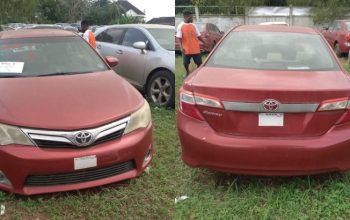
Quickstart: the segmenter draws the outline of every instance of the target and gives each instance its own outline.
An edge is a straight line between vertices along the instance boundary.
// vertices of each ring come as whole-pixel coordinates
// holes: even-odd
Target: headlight
[[[147,101],[144,101],[144,103],[142,107],[135,112],[131,114],[130,119],[125,129],[124,134],[130,133],[131,132],[139,128],[146,128],[149,124],[151,121],[151,114],[149,105]]]
[[[18,144],[21,145],[32,145],[33,147],[33,144],[29,139],[19,128],[12,126],[1,124],[0,125],[0,145]]]

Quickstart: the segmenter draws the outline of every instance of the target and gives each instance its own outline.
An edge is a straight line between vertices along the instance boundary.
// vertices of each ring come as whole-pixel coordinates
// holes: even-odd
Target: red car
[[[182,148],[182,158],[185,163],[193,167],[202,167],[241,174],[262,175],[301,175],[312,174],[350,169],[350,101],[350,78],[340,64],[332,50],[320,33],[313,29],[304,27],[270,26],[240,26],[229,31],[203,65],[187,78],[180,90],[179,108],[177,116],[177,125]]]
[[[0,169],[0,190],[27,195],[80,189],[103,185],[135,177],[141,174],[149,164],[153,156],[152,139],[152,125],[150,111],[148,104],[136,89],[114,72],[110,67],[117,64],[117,59],[112,57],[101,58],[82,38],[71,32],[63,30],[24,30],[0,32]]]
[[[322,33],[328,42],[334,50],[338,57],[342,56],[344,54],[348,54],[350,47],[350,20],[335,20],[330,27],[322,31]]]
[[[201,51],[209,53],[221,39],[224,33],[225,32],[220,31],[218,27],[214,24],[210,23],[194,23],[197,27],[201,33],[202,39],[203,37],[204,45],[200,40],[200,45]],[[175,38],[175,49],[176,51],[180,51],[180,45],[178,41],[179,40]]]

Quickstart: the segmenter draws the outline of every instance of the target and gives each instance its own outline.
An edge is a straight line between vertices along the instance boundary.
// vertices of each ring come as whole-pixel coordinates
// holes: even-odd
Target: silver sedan
[[[137,24],[130,24],[128,25],[114,25],[97,28],[95,32],[96,38],[97,50],[103,57],[108,56],[114,56],[119,59],[119,64],[113,68],[118,74],[122,76],[138,89],[145,92],[150,99],[161,106],[170,107],[174,106],[175,100],[174,96],[175,92],[175,49],[173,33],[174,33],[174,27],[165,25]]]

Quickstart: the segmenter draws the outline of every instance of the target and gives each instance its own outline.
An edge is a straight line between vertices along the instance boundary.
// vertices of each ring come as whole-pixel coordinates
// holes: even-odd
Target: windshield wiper
[[[55,73],[45,74],[35,75],[33,76],[40,77],[50,76],[65,75],[70,75],[79,74],[90,73],[88,72],[57,72]]]

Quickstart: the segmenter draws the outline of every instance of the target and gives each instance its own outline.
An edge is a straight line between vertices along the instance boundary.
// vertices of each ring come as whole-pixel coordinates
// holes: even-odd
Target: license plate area
[[[265,127],[280,127],[284,126],[284,113],[259,113],[258,118],[259,116],[258,125],[258,126]]]
[[[96,155],[89,155],[91,156],[87,156],[76,158],[74,158],[74,170],[78,170],[83,169],[95,167],[97,166],[97,159]]]

